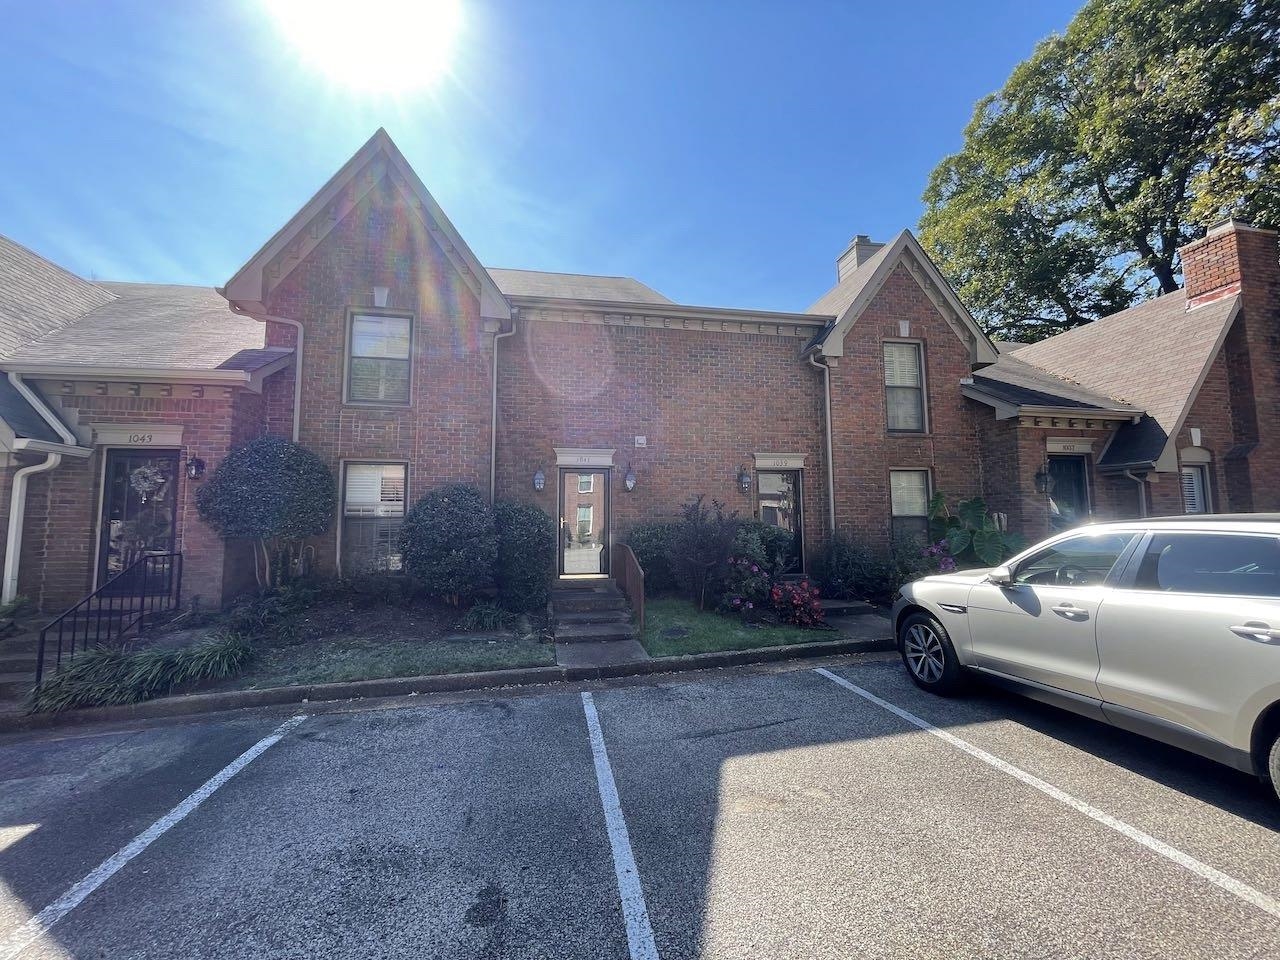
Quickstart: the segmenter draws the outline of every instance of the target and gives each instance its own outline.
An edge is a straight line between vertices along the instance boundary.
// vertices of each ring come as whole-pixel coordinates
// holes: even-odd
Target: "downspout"
[[[1138,490],[1140,518],[1144,518],[1148,515],[1146,482],[1145,477],[1141,477],[1134,474],[1131,469],[1125,469],[1122,475],[1137,483],[1139,486]]]
[[[55,469],[61,463],[62,454],[50,453],[43,462],[22,467],[13,476],[3,575],[3,585],[0,589],[0,603],[10,603],[16,598],[19,577],[20,557],[25,510],[28,476]]]
[[[517,311],[513,309],[512,314],[512,329],[503,333],[500,329],[494,333],[493,344],[492,370],[491,385],[491,435],[490,464],[490,504],[496,502],[496,454],[498,417],[497,412],[498,350],[498,341],[516,334],[515,322],[517,317]]]
[[[836,533],[836,519],[832,429],[831,414],[831,396],[830,371],[826,363],[817,362],[814,354],[810,354],[807,359],[811,365],[822,370],[824,383],[824,417],[825,451],[828,507],[828,536],[833,539]]]
[[[300,435],[300,412],[301,406],[304,327],[300,321],[280,316],[255,314],[245,310],[233,301],[228,301],[232,312],[263,322],[276,322],[290,326],[296,331],[294,376],[295,380],[293,402],[292,441],[298,444]]]

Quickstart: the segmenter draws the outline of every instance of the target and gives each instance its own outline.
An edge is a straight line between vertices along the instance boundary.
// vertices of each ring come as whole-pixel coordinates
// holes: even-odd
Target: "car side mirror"
[[[1002,586],[1007,586],[1013,584],[1013,575],[1011,569],[1007,566],[1001,565],[990,570],[986,578],[988,582]]]

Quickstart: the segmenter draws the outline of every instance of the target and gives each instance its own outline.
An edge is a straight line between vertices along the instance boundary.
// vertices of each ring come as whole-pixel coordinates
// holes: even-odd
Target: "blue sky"
[[[941,156],[958,148],[975,100],[996,88],[1040,38],[1067,25],[1079,2],[1008,0],[861,2],[509,2],[463,0],[463,23],[447,77],[414,94],[367,94],[339,84],[300,53],[257,0],[7,3],[0,47],[0,128],[10,132],[0,156],[0,231],[87,277],[221,285],[380,126],[384,125],[483,262],[495,266],[635,276],[682,303],[802,310],[832,283],[835,257],[855,232],[883,239],[918,220],[926,177]]]

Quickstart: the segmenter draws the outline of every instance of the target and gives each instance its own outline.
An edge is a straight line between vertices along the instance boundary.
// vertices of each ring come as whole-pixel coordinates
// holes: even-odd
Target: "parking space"
[[[20,954],[24,957],[569,957],[756,958],[1024,956],[1083,957],[1270,957],[1280,950],[1280,917],[1232,890],[813,671],[794,666],[652,680],[594,690],[587,713],[578,689],[543,691],[311,716],[241,770]],[[1280,891],[1280,811],[1251,779],[1148,742],[997,693],[942,701],[915,690],[893,662],[829,664],[834,675],[1096,808],[1251,890]],[[3,749],[0,807],[7,832],[0,856],[0,944],[22,923],[281,721],[275,715],[8,743]],[[594,755],[587,714],[594,709],[601,748]]]

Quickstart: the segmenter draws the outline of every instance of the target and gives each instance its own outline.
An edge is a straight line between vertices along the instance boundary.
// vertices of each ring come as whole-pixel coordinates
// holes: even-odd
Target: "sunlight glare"
[[[304,62],[341,86],[370,93],[406,93],[429,87],[448,71],[462,19],[460,0],[267,0],[263,1],[279,30]]]

